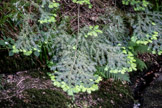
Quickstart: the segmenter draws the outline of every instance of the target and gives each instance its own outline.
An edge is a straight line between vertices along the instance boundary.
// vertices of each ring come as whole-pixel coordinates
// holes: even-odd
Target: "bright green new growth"
[[[135,64],[136,60],[134,59],[134,55],[130,52],[129,51],[127,52],[125,47],[121,47],[123,48],[123,52],[122,53],[127,55],[127,59],[126,57],[127,61],[128,59],[127,63],[130,64],[130,67],[124,67],[120,69],[110,69],[109,72],[112,73],[118,73],[125,74],[126,72],[130,72],[134,70],[138,70],[136,68],[136,62]],[[105,67],[105,71],[108,71],[109,67]]]
[[[141,0],[122,0],[122,3],[125,5],[132,5],[133,6],[135,11],[143,11],[148,7],[149,3],[149,2],[145,0],[139,1]]]
[[[156,54],[161,55],[162,49],[162,34],[161,30],[162,32],[162,27],[161,20],[162,16],[161,13],[155,13],[147,12],[143,14],[138,14],[137,16],[137,20],[136,22],[132,22],[132,27],[133,25],[134,29],[133,35],[131,39],[132,41],[138,44],[149,45],[148,50],[151,49],[153,54]]]
[[[68,95],[72,96],[75,94],[73,93],[86,92],[90,94],[93,90],[94,91],[98,90],[98,84],[102,79],[103,78],[96,76],[99,78],[95,80],[91,79],[88,80],[94,82],[92,81],[96,82],[90,87],[86,87],[83,85],[86,85],[82,83],[79,85],[77,85],[73,87],[71,87],[63,81],[62,82],[58,82],[55,78],[55,76],[51,74],[49,74],[50,77],[53,82],[53,84],[57,87],[59,87],[63,89],[64,91],[68,93]]]
[[[78,4],[83,5],[83,4],[88,5],[89,8],[92,8],[92,3],[91,5],[90,0],[72,0],[73,2]]]
[[[94,26],[93,28],[93,26],[89,26],[89,30],[87,34],[85,34],[86,39],[88,36],[96,36],[94,37],[98,36],[98,33],[102,33],[102,31],[100,30],[98,25]]]
[[[43,13],[39,21],[41,24],[45,23],[49,23],[56,22],[56,20],[57,14],[55,13],[50,14],[52,13]],[[59,7],[59,3],[56,2],[56,0],[50,1],[50,0],[45,1],[47,0],[43,0],[42,4],[42,8],[44,8],[44,6],[48,4],[48,8],[55,11],[56,12]],[[60,0],[57,0],[58,1]]]

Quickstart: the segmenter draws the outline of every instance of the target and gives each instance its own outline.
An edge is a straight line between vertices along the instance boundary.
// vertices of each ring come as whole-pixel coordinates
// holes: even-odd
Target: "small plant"
[[[39,24],[48,23],[53,23],[51,22],[55,23],[56,21],[57,14],[56,13],[60,5],[56,0],[51,1],[49,0],[45,1],[47,0],[43,0],[42,5],[40,8],[39,5],[38,5],[37,4],[33,2],[33,4],[34,4],[38,6],[37,7],[39,7],[40,11],[44,12],[41,16],[40,20],[37,20],[41,23]],[[43,11],[42,7],[43,9],[47,4],[48,6],[48,8],[52,11],[54,12],[51,13]]]
[[[89,8],[92,8],[92,3],[91,5],[90,0],[72,0],[73,2],[81,5],[85,4],[88,5]]]
[[[13,45],[15,44],[15,40],[14,40],[11,38],[7,38],[4,36],[2,37],[4,38],[0,40],[0,49],[7,49],[9,52],[9,56],[12,56],[14,54],[11,50]]]
[[[125,5],[132,5],[135,11],[143,11],[148,7],[149,3],[149,2],[145,0],[139,1],[141,0],[122,0],[122,3]]]
[[[162,53],[162,46],[161,44],[162,36],[161,32],[162,28],[161,30],[162,24],[160,23],[161,21],[162,15],[158,12],[153,12],[155,13],[149,12],[145,12],[147,13],[141,13],[137,15],[137,19],[136,21],[132,21],[131,23],[133,28],[134,28],[133,36],[131,37],[131,41],[136,43],[139,44],[144,45],[148,45],[148,50],[152,50],[152,53],[155,54],[161,55]]]
[[[147,68],[146,64],[141,60],[138,58],[137,59],[138,54],[147,53],[152,53],[150,52],[152,51],[148,50],[148,46],[146,45],[142,45],[135,43],[131,41],[129,43],[129,50],[134,54],[136,62],[137,68],[138,70],[142,71],[142,70]]]
[[[98,33],[102,33],[102,31],[100,30],[98,25],[94,26],[93,28],[93,26],[89,26],[89,30],[87,34],[85,34],[85,37],[92,36],[96,36],[94,37],[98,36]]]
[[[128,72],[136,71],[138,67],[138,64],[142,64],[144,66],[138,68],[142,69],[146,67],[143,63],[136,58],[137,54],[137,47],[141,45],[146,45],[148,50],[149,48],[152,53],[158,53],[160,56],[162,51],[161,42],[161,14],[157,12],[152,13],[148,11],[143,11],[136,14],[128,14],[131,16],[131,20],[127,22],[125,20],[126,16],[115,14],[114,10],[106,19],[108,19],[106,25],[101,26],[97,25],[93,26],[92,25],[88,26],[80,27],[80,10],[82,5],[87,5],[91,8],[90,0],[72,0],[72,2],[77,4],[77,20],[77,32],[70,33],[66,31],[71,28],[67,28],[67,17],[61,16],[58,24],[56,19],[60,4],[60,2],[55,0],[42,0],[42,2],[19,1],[15,3],[17,8],[19,8],[23,15],[20,17],[22,26],[15,42],[10,46],[8,46],[9,40],[6,41],[5,39],[1,40],[0,44],[11,48],[12,53],[22,53],[27,56],[34,55],[41,58],[48,66],[53,73],[49,74],[50,77],[54,85],[61,88],[71,96],[74,96],[75,93],[84,92],[90,93],[93,91],[98,90],[98,84],[102,79],[102,77],[106,78],[113,77],[117,79],[125,80],[129,81]],[[140,2],[136,0],[123,0],[123,4],[129,5],[129,3],[135,6],[135,11],[144,10],[142,6],[147,7],[148,2],[144,0]],[[129,31],[129,28],[126,26],[129,25],[133,28],[132,35]],[[24,4],[22,8],[20,8],[22,4]],[[102,69],[98,69],[98,67],[102,67]]]

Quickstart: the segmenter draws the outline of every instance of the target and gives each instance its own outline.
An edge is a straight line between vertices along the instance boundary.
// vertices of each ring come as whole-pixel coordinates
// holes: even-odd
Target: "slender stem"
[[[77,54],[78,44],[78,39],[80,31],[80,17],[79,19],[80,15],[80,5],[78,3],[78,32],[76,42],[76,47],[75,52],[74,61],[72,67],[73,69],[73,66],[75,63],[77,56],[76,58]]]
[[[7,50],[6,49],[8,50],[10,48],[0,48],[0,50],[5,50],[3,49]]]
[[[78,3],[78,32],[76,42],[76,46],[74,59],[74,63],[75,63],[77,54],[78,44],[78,39],[80,31],[80,5]]]
[[[78,5],[78,35],[79,37],[80,25],[80,5]]]
[[[72,74],[72,69],[73,69],[77,58],[77,54],[78,44],[78,39],[80,31],[80,5],[78,3],[78,33],[76,39],[76,47],[75,52],[74,59],[73,63],[71,67],[70,74]],[[68,78],[70,82],[71,82],[70,78]]]

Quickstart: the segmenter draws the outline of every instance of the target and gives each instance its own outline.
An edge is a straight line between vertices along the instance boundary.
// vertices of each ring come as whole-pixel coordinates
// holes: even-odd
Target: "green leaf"
[[[70,89],[66,92],[68,92],[68,95],[73,96],[74,95],[72,90]]]
[[[9,51],[9,56],[13,56],[15,54],[11,51]]]
[[[145,63],[141,60],[137,58],[134,59],[136,59],[137,69],[141,70],[142,72],[143,69],[147,69],[147,67]]]
[[[34,51],[34,55],[37,57],[41,54],[37,51]]]
[[[2,40],[0,40],[0,45],[5,46],[5,42]]]
[[[88,94],[91,94],[91,90],[89,89],[87,90]]]
[[[18,53],[20,51],[17,49],[13,49],[12,52],[14,53]]]
[[[24,55],[28,56],[32,54],[32,51],[24,51],[24,53],[23,51]]]

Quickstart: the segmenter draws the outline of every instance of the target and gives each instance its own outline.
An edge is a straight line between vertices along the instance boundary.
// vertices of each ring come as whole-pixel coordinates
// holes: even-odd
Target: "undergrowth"
[[[68,32],[73,30],[67,26],[69,24],[69,20],[74,18],[75,17],[61,15],[60,14],[61,1],[57,0],[52,1],[48,0],[26,1],[20,0],[18,1],[14,1],[12,5],[15,11],[10,13],[12,15],[6,18],[12,20],[13,24],[21,25],[19,26],[14,26],[19,29],[12,41],[10,43],[10,38],[1,38],[0,41],[1,48],[9,50],[11,56],[15,54],[22,54],[26,56],[34,56],[38,57],[41,62],[53,72],[49,74],[54,85],[61,88],[68,93],[68,95],[74,96],[75,93],[84,92],[90,93],[98,89],[98,83],[104,78],[109,78],[111,77],[116,79],[129,81],[129,72],[136,71],[137,69],[142,70],[146,67],[145,63],[137,58],[138,53],[149,52],[160,55],[162,54],[161,39],[162,24],[161,21],[162,17],[161,12],[155,11],[150,10],[148,2],[144,0],[140,1],[132,0],[123,0],[123,4],[127,5],[130,4],[134,6],[135,13],[123,12],[123,14],[117,14],[117,9],[113,7],[111,12],[99,20],[105,23],[102,25],[87,25],[83,27],[79,25],[81,25],[80,19],[81,12],[85,9],[90,10],[93,6],[90,0],[74,0],[70,1],[76,6],[75,15],[76,13],[75,18],[78,18],[76,23],[77,27],[77,32]],[[4,20],[1,26],[5,27],[4,24],[8,21]],[[5,37],[5,31],[2,35],[2,37]],[[3,16],[1,19],[5,19]]]

